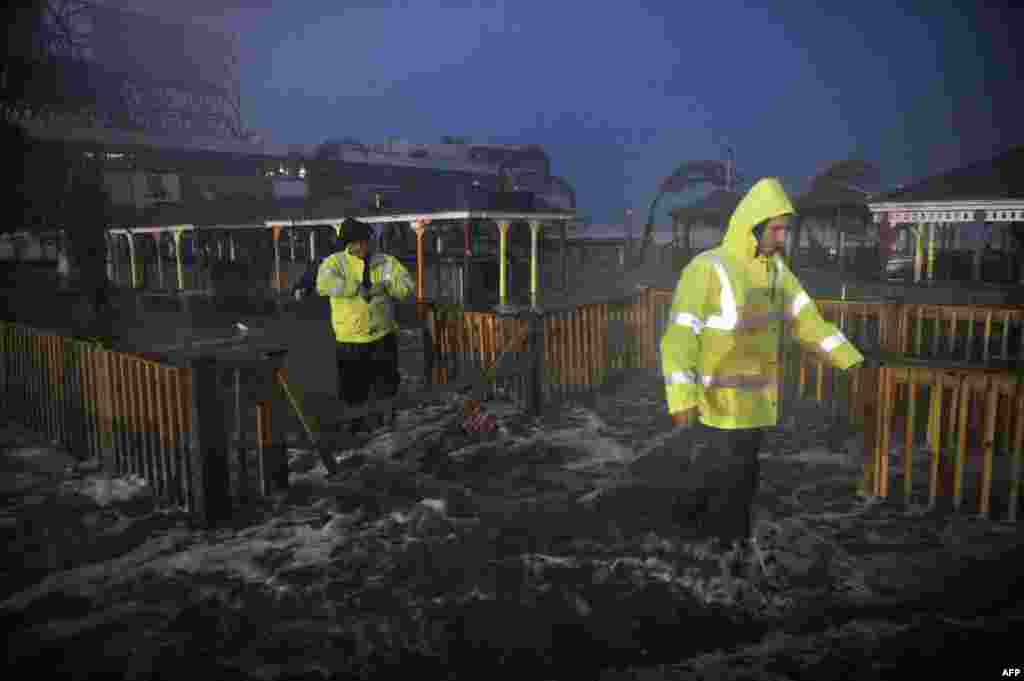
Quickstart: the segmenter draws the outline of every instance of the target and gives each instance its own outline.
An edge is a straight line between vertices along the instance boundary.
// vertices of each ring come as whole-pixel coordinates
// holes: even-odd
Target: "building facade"
[[[351,139],[298,146],[279,145],[245,132],[239,96],[237,47],[232,38],[198,27],[173,23],[80,0],[48,0],[46,13],[18,24],[32,27],[21,42],[9,41],[0,97],[3,115],[24,129],[34,146],[26,165],[26,185],[32,187],[42,207],[69,184],[68,170],[78,160],[90,160],[102,169],[103,180],[123,226],[165,206],[201,207],[207,203],[338,198],[347,202],[354,213],[385,209],[420,212],[491,201],[497,189],[531,209],[573,209],[576,200],[570,184],[551,174],[551,161],[540,147],[475,144],[449,137],[436,144],[420,144],[394,139],[368,146]]]

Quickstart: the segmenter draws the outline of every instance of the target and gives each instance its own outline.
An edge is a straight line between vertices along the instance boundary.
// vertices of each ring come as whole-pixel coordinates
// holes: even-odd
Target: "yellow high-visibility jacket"
[[[777,423],[779,334],[787,333],[787,326],[802,346],[816,350],[836,368],[847,370],[863,361],[861,353],[834,326],[824,321],[803,287],[779,257],[758,256],[753,227],[766,220],[796,212],[778,180],[765,177],[751,188],[731,217],[721,246],[698,254],[682,271],[674,294],[668,327],[661,340],[661,357],[670,414],[698,407],[701,422],[711,427],[734,429],[772,426]]]
[[[371,282],[377,290],[367,303],[359,294],[359,288],[363,280],[364,260],[349,253],[347,248],[326,258],[317,271],[316,291],[320,296],[330,296],[331,318],[337,342],[358,343],[372,342],[399,328],[395,320],[392,298],[403,300],[409,297],[415,291],[415,285],[408,271],[396,257],[380,253],[372,254],[369,260]]]

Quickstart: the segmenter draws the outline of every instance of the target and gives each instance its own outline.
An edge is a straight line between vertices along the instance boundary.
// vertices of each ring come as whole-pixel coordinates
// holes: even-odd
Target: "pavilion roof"
[[[867,207],[869,195],[857,190],[843,185],[820,181],[815,183],[809,191],[796,198],[794,205],[799,215],[834,215],[838,212],[850,215],[861,215],[865,220],[869,219],[870,213]]]
[[[1024,145],[1010,149],[990,159],[970,164],[925,178],[905,187],[874,196],[871,203],[908,203],[1024,199]]]

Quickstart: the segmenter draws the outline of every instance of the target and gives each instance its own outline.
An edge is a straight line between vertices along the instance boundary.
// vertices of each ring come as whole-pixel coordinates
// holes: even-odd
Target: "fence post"
[[[419,317],[423,324],[422,335],[423,341],[424,365],[423,369],[424,373],[424,382],[426,387],[433,385],[433,372],[435,360],[433,343],[434,343],[435,318],[433,306],[426,305],[421,302],[418,304],[419,312]]]
[[[72,420],[66,424],[70,437],[77,438],[78,444],[82,451],[81,458],[92,458],[95,453],[92,429],[92,422],[96,407],[94,393],[90,393],[92,379],[90,375],[91,347],[85,342],[69,338],[64,347],[64,353],[70,353],[71,381],[74,388],[70,395],[65,387],[65,401],[70,399],[69,411]],[[65,386],[69,383],[65,377]]]
[[[637,341],[637,364],[636,368],[641,370],[649,368],[649,361],[648,356],[650,338],[653,334],[653,325],[650,320],[648,301],[649,301],[648,288],[641,285],[634,299]]]
[[[113,405],[113,382],[111,362],[112,351],[105,349],[100,349],[97,354],[98,366],[99,403],[97,406],[100,411],[99,427],[100,433],[100,454],[103,465],[103,470],[114,476],[116,470],[115,413]]]
[[[648,350],[648,364],[647,369],[655,371],[660,371],[660,366],[658,360],[659,344],[658,331],[657,299],[654,294],[654,290],[650,287],[646,287],[644,293],[646,300],[646,305],[648,312],[648,320],[649,330],[647,334]]]
[[[194,517],[205,526],[211,526],[230,515],[230,494],[227,461],[227,444],[224,418],[219,399],[216,360],[206,357],[190,360],[189,365],[192,374],[191,389],[192,430],[189,450],[191,481],[195,502],[192,512]]]
[[[860,369],[862,373],[862,378],[858,395],[858,411],[862,414],[863,432],[863,452],[865,459],[863,463],[863,495],[870,497],[878,496],[877,481],[877,468],[875,458],[877,452],[879,429],[879,413],[880,407],[877,403],[880,368],[871,360],[864,362],[864,368]]]
[[[878,345],[883,351],[897,353],[901,351],[899,340],[902,334],[900,328],[902,319],[903,303],[902,299],[894,297],[885,298],[885,303],[879,313],[879,334]]]
[[[544,336],[544,314],[534,309],[529,316],[530,331],[529,336],[529,352],[531,353],[530,372],[526,382],[526,402],[527,412],[532,416],[536,417],[540,415],[543,404],[543,385],[545,373],[544,358],[545,341]]]
[[[256,405],[258,461],[261,493],[264,498],[268,497],[278,490],[285,490],[288,486],[288,469],[285,445],[275,441],[272,419],[271,403],[265,401],[259,401]],[[243,480],[243,487],[247,481]]]

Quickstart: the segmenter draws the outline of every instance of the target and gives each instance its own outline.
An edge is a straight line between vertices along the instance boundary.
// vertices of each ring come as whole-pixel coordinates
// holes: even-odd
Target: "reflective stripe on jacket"
[[[369,265],[371,284],[383,286],[387,294],[379,293],[366,302],[358,292],[363,279],[364,261],[350,253],[347,248],[326,258],[317,270],[316,293],[330,298],[332,324],[337,342],[357,343],[374,341],[399,328],[395,320],[392,298],[403,300],[409,297],[415,291],[415,285],[407,269],[393,256],[378,253],[371,256]]]
[[[673,298],[669,324],[661,340],[661,355],[669,412],[674,413],[698,407],[702,423],[719,428],[747,428],[773,426],[777,422],[779,334],[789,331],[805,347],[818,351],[833,367],[848,369],[864,360],[858,350],[833,326],[822,319],[816,306],[781,258],[757,256],[753,227],[769,219],[795,212],[779,181],[769,178],[756,183],[736,208],[721,246],[697,255],[683,270]]]

